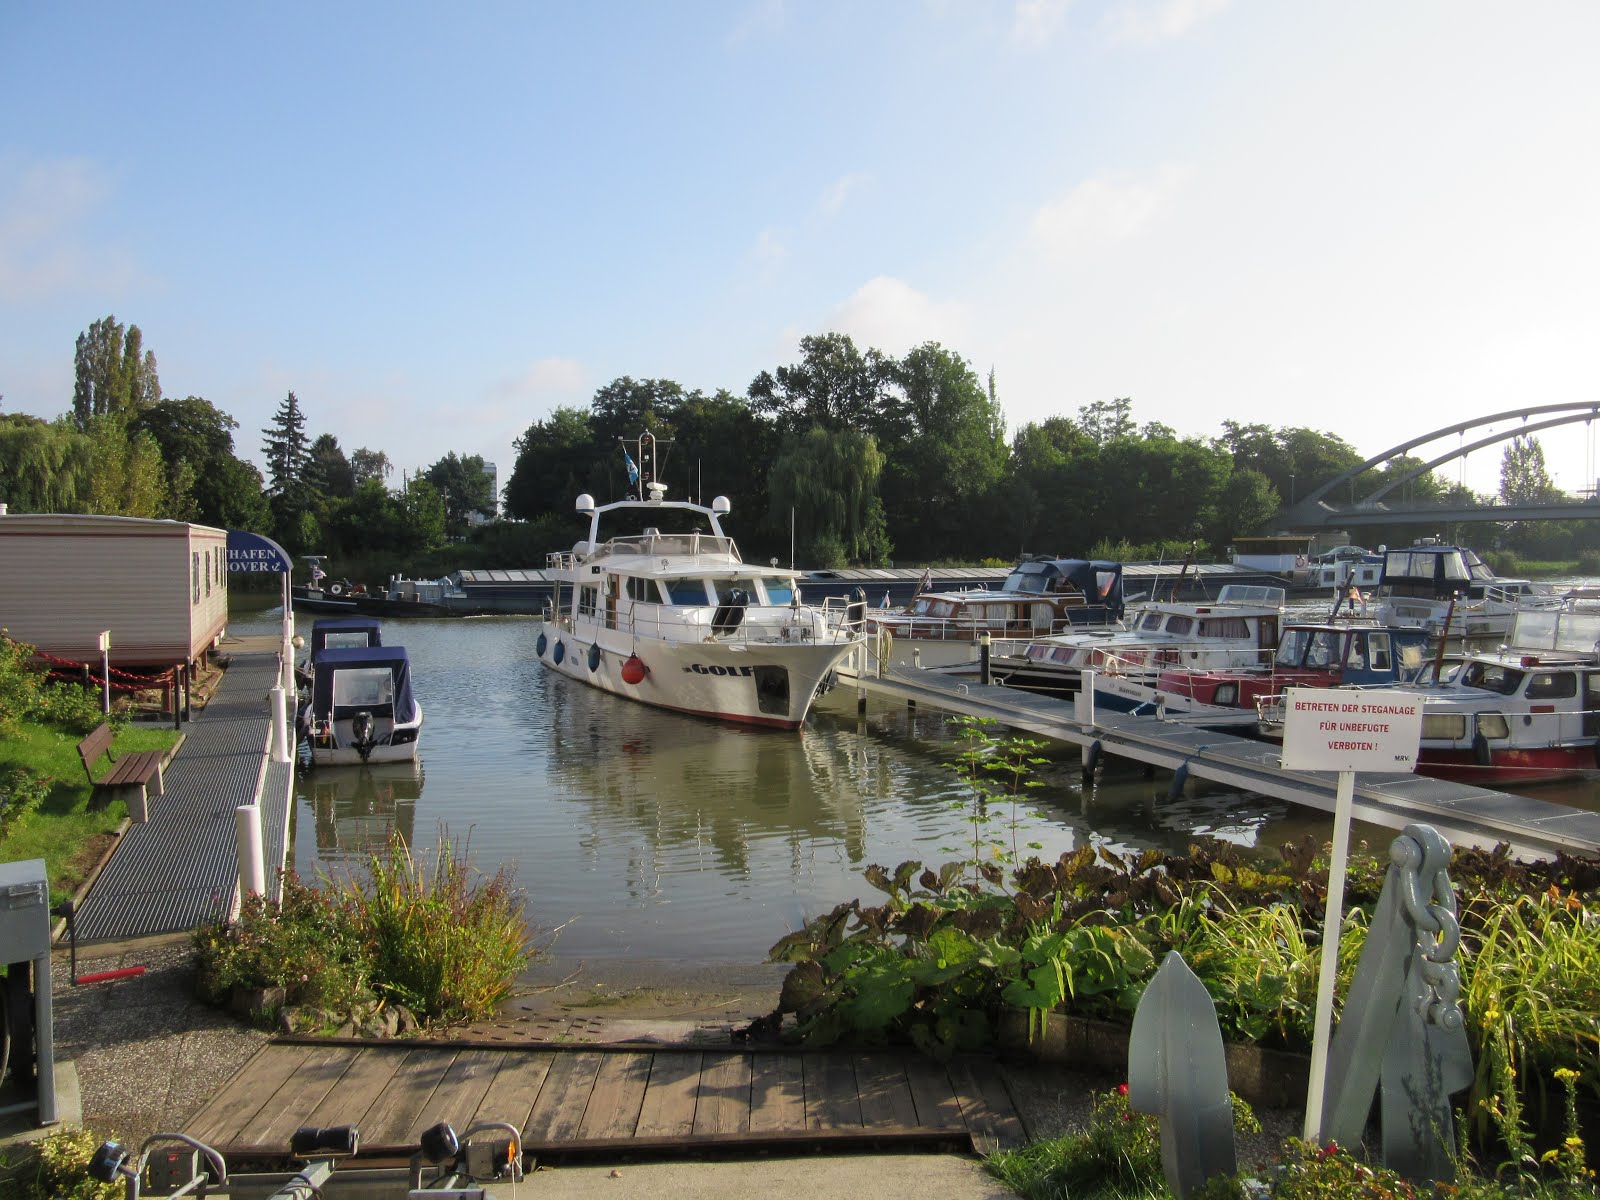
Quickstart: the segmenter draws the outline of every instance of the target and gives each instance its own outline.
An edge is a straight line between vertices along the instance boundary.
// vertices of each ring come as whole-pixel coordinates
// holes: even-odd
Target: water
[[[945,764],[955,756],[954,734],[941,714],[878,701],[859,719],[853,691],[841,688],[823,700],[800,733],[745,729],[646,708],[547,672],[534,659],[535,622],[520,617],[385,621],[384,641],[406,646],[425,719],[417,767],[326,768],[298,773],[292,862],[303,876],[345,871],[385,844],[392,828],[426,854],[446,831],[483,871],[509,866],[525,895],[528,918],[562,956],[760,962],[775,940],[842,901],[882,899],[862,878],[865,866],[914,859],[933,865],[972,854],[971,792]],[[1089,795],[1081,787],[1077,748],[1053,744],[1025,803],[993,809],[982,836],[1048,860],[1083,845],[1183,850],[1199,832],[1265,852],[1309,835],[1325,841],[1332,823],[1327,814],[1191,781],[1188,795],[1169,802],[1167,774],[1146,780],[1140,766],[1110,758]],[[234,633],[276,632],[277,609],[252,616],[235,612]],[[1393,834],[1358,824],[1353,837],[1383,847]]]

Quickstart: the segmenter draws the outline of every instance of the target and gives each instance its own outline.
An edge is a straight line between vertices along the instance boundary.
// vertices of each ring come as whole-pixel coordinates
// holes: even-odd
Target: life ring
[[[330,585],[329,590],[330,594],[337,596],[341,595],[345,589],[341,583],[334,583]]]
[[[1480,766],[1487,767],[1491,765],[1492,759],[1492,752],[1487,738],[1482,732],[1475,734],[1472,743],[1472,749],[1475,762]]]

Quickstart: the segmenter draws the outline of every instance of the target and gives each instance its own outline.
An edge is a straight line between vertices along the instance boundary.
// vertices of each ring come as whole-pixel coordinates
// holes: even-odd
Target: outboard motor
[[[370,754],[376,745],[375,724],[372,713],[366,710],[356,712],[352,720],[352,730],[353,744],[363,762],[367,761]]]

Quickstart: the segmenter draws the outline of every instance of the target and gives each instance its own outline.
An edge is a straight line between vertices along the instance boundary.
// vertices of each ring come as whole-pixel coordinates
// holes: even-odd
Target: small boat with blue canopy
[[[413,693],[409,659],[403,646],[339,646],[329,645],[314,653],[311,663],[310,702],[302,709],[301,732],[315,766],[357,765],[415,760],[423,712]]]

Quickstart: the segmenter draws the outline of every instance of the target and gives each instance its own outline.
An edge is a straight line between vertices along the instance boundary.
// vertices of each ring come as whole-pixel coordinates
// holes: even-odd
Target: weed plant
[[[402,1004],[425,1022],[444,1023],[488,1017],[507,996],[534,953],[519,901],[506,868],[485,879],[472,870],[459,847],[444,837],[431,866],[418,863],[404,839],[394,834],[386,855],[372,855],[364,878],[308,884],[288,873],[280,904],[256,896],[244,902],[237,920],[208,923],[195,931],[192,941],[202,996],[218,1004],[235,988],[284,988],[287,1004],[309,1005],[340,1017],[380,1003]]]

